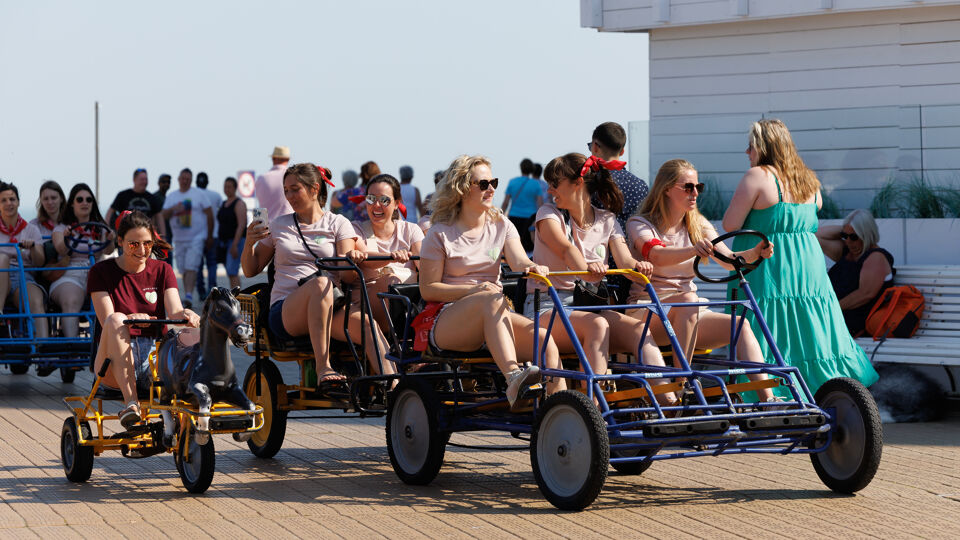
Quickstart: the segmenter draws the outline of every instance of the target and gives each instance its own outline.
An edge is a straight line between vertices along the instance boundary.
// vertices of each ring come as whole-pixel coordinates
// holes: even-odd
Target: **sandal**
[[[328,395],[332,392],[337,392],[344,393],[348,392],[347,384],[347,380],[345,376],[333,370],[325,372],[319,376],[316,388],[313,394],[320,395]]]
[[[129,429],[142,421],[141,412],[138,404],[132,402],[119,412],[118,415],[120,422],[124,429]]]

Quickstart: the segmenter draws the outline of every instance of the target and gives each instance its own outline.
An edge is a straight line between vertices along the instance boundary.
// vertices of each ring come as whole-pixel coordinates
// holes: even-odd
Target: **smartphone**
[[[265,226],[269,224],[268,219],[268,213],[266,208],[254,208],[252,211],[252,220],[255,222],[259,221],[263,225]]]

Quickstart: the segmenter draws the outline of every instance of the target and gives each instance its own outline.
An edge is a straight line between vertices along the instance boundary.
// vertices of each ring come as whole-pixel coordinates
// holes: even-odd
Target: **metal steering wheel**
[[[98,236],[105,237],[109,235],[112,231],[107,225],[99,222],[83,222],[75,225],[69,229],[69,234],[65,236],[64,240],[67,247],[71,253],[89,254],[100,252],[109,246],[111,240],[97,240],[86,238],[82,235],[83,229],[90,231],[91,229],[99,232]]]
[[[715,250],[713,256],[720,261],[733,266],[735,273],[723,278],[711,278],[701,273],[699,267],[701,256],[694,257],[693,268],[694,272],[697,277],[706,282],[713,283],[726,283],[741,278],[758,267],[761,263],[763,259],[761,258],[754,262],[749,263],[741,256],[731,258]],[[765,242],[769,242],[766,236],[762,233],[758,231],[741,229],[736,231],[729,232],[715,238],[712,242],[714,246],[729,238],[744,235],[751,235],[756,236]]]

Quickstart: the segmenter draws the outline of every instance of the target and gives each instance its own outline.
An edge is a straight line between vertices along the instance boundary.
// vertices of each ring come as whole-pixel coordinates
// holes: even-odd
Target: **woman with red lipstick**
[[[155,325],[138,327],[123,324],[126,319],[154,319],[159,318],[186,319],[191,327],[198,328],[200,317],[191,310],[182,307],[175,275],[170,265],[151,256],[161,256],[170,246],[157,235],[152,220],[140,211],[122,213],[117,226],[117,239],[123,249],[121,256],[99,262],[90,269],[87,288],[102,329],[94,367],[98,373],[106,357],[110,359],[110,367],[100,383],[108,388],[117,389],[123,394],[125,406],[119,413],[120,423],[128,429],[142,420],[137,393],[148,389],[150,383],[149,354],[156,340],[163,335],[164,329]],[[180,332],[180,339],[185,345],[195,343],[199,336],[198,332]]]
[[[639,211],[627,221],[629,244],[635,256],[651,262],[655,268],[650,280],[659,299],[664,303],[700,302],[693,279],[693,259],[697,256],[711,259],[727,269],[732,267],[712,257],[716,249],[728,256],[742,256],[749,262],[773,256],[773,245],[759,242],[750,249],[733,254],[721,243],[715,246],[711,243],[718,235],[715,229],[698,210],[696,199],[706,186],[699,182],[697,170],[686,160],[675,159],[663,163]],[[731,315],[710,311],[703,307],[670,307],[667,316],[687,359],[691,358],[694,347],[715,348],[727,345],[730,341]],[[736,352],[739,360],[762,363],[764,359],[757,339],[745,324]],[[656,316],[651,319],[651,332],[658,343],[669,343],[664,326]],[[641,286],[634,284],[631,288],[629,302],[634,303],[649,302],[649,297]],[[769,388],[757,391],[762,402],[776,400]],[[645,320],[647,309],[630,311],[630,314]],[[751,380],[765,380],[766,375],[750,375]]]

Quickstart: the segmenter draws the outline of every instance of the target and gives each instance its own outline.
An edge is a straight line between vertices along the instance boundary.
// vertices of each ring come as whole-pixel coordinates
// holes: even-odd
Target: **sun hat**
[[[271,157],[273,158],[286,159],[290,159],[290,151],[289,147],[281,146],[276,146]]]

